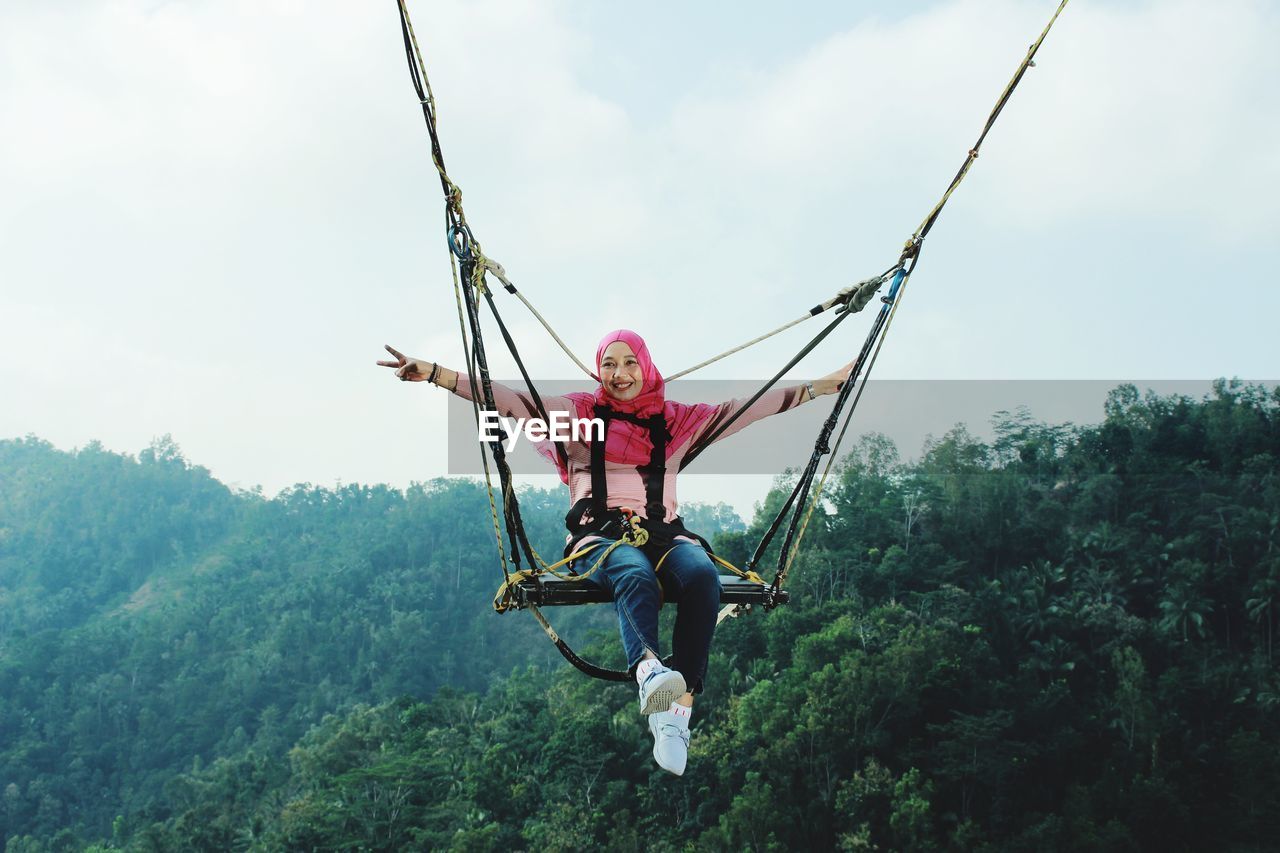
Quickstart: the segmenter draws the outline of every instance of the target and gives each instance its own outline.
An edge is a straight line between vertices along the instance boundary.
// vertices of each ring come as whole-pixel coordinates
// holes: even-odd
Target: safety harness
[[[590,443],[591,495],[574,503],[564,518],[570,537],[565,552],[566,557],[577,550],[581,542],[588,537],[616,539],[638,527],[646,531],[648,535],[642,547],[655,566],[680,536],[688,537],[702,545],[709,553],[713,553],[709,543],[702,537],[688,530],[679,516],[670,521],[666,519],[664,496],[666,469],[666,449],[671,436],[662,411],[646,418],[615,410],[607,406],[595,405],[594,415],[603,425],[601,435]],[[615,420],[623,420],[647,430],[652,449],[648,463],[637,468],[645,484],[645,511],[641,519],[630,507],[609,508],[608,504],[605,451],[610,425]]]

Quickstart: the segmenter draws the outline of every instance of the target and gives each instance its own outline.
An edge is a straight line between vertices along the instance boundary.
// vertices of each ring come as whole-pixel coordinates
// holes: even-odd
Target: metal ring
[[[450,249],[459,260],[466,261],[472,258],[472,250],[473,238],[467,226],[450,226],[447,233],[447,238]]]

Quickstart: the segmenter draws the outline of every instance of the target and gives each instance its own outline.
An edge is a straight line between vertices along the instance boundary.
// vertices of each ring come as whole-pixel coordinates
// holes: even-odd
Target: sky
[[[169,433],[189,458],[238,488],[425,480],[446,472],[444,391],[400,383],[375,365],[384,344],[453,366],[462,361],[437,182],[403,54],[394,4],[291,0],[4,2],[0,22],[0,439],[34,434],[67,450],[94,441],[130,453]],[[816,1],[799,8],[759,2],[621,4],[570,0],[410,3],[436,96],[446,161],[481,243],[585,360],[604,331],[624,325],[645,334],[659,368],[675,371],[792,318],[846,285],[886,269],[957,170],[1000,91],[1057,5],[1054,0]],[[1265,1],[1072,0],[929,238],[875,371],[878,379],[913,380],[1153,380],[1276,379],[1280,189],[1280,6]],[[501,306],[535,378],[569,379],[576,370],[520,306],[503,294]],[[702,379],[764,379],[817,330],[806,326],[705,370]],[[770,479],[685,476],[682,498],[728,501],[746,515]],[[851,320],[792,374],[799,380],[824,375],[853,356],[871,315]],[[937,404],[926,415],[940,433],[957,419]],[[516,375],[492,335],[496,376]]]

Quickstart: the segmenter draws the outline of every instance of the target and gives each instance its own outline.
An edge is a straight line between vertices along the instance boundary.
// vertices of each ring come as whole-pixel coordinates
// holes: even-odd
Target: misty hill
[[[716,638],[708,690],[696,708],[690,773],[677,780],[654,769],[631,687],[589,681],[560,664],[530,618],[488,613],[496,572],[486,496],[474,483],[441,481],[401,492],[381,487],[295,488],[274,499],[229,492],[163,442],[135,460],[92,448],[66,455],[34,440],[0,443],[0,727],[0,775],[9,851],[72,847],[94,840],[135,849],[685,849],[1273,849],[1280,822],[1280,687],[1275,644],[1280,577],[1280,396],[1260,388],[1221,383],[1208,399],[1141,397],[1129,386],[1114,391],[1101,426],[1076,429],[1003,414],[989,445],[956,428],[907,466],[883,438],[865,437],[842,467],[789,586],[796,600],[781,610],[728,621]],[[526,516],[538,542],[557,540],[564,497],[532,492]],[[717,536],[720,551],[738,560],[768,522],[769,505],[747,530]],[[583,636],[610,621],[607,607],[552,614]],[[607,629],[589,648],[595,658],[618,654]]]

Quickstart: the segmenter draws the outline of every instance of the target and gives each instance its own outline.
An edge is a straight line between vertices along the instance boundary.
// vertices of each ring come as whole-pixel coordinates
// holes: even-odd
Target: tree
[[[1273,566],[1269,573],[1254,584],[1251,590],[1253,596],[1246,601],[1247,613],[1253,621],[1263,623],[1266,640],[1267,660],[1269,665],[1273,660],[1273,628],[1275,620],[1274,616],[1276,603],[1280,598],[1280,572]]]

